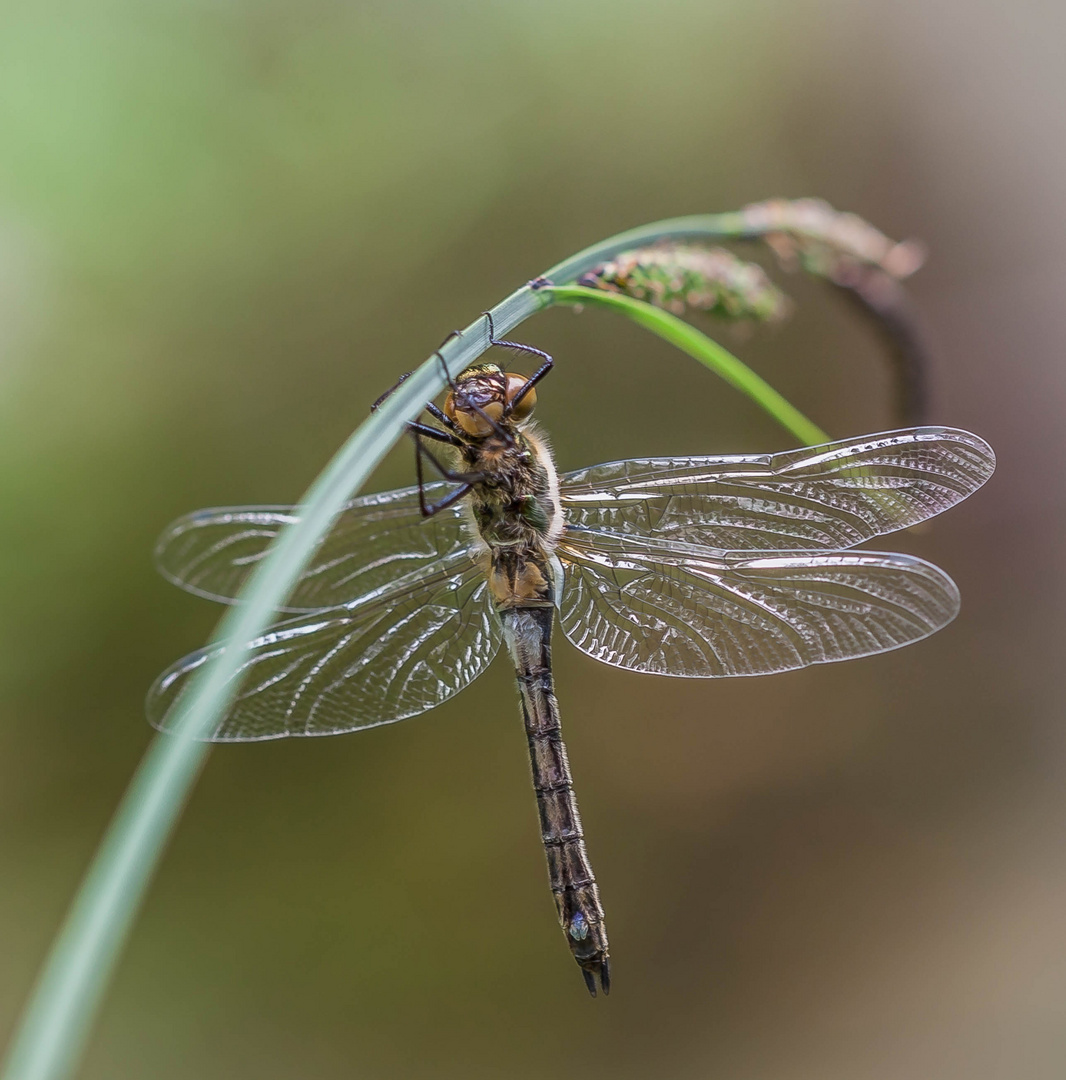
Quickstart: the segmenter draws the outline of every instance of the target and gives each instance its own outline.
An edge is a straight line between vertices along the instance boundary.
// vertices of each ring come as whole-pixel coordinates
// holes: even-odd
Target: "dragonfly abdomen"
[[[590,993],[597,994],[596,974],[604,994],[609,992],[609,954],[604,915],[595,878],[587,854],[566,749],[561,734],[559,711],[554,689],[551,662],[551,634],[554,609],[549,606],[504,608],[500,612],[505,638],[515,666],[549,875],[559,919],[569,946],[582,971]]]

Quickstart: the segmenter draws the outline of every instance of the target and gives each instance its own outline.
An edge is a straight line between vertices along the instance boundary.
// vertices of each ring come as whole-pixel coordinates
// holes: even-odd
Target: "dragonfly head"
[[[506,425],[528,419],[536,403],[536,390],[531,387],[516,401],[516,397],[527,381],[523,375],[504,372],[495,364],[477,364],[466,369],[457,378],[454,390],[449,393],[444,404],[444,413],[467,434],[476,438],[485,438],[494,431],[493,423]]]

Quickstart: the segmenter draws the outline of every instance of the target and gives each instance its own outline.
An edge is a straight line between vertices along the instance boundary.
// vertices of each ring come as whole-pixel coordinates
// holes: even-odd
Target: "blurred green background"
[[[55,929],[150,736],[141,700],[155,673],[207,638],[219,611],[168,586],[151,568],[152,539],[170,519],[198,505],[294,501],[384,388],[474,315],[559,258],[621,229],[670,215],[729,209],[772,195],[820,195],[898,237],[921,236],[933,255],[911,286],[935,347],[933,420],[975,429],[997,448],[1001,468],[985,490],[924,533],[888,543],[936,561],[959,581],[963,615],[929,642],[881,657],[753,681],[659,681],[598,665],[561,642],[556,653],[564,723],[611,933],[615,993],[591,1003],[554,922],[512,681],[503,662],[453,702],[422,718],[347,738],[226,747],[214,752],[150,893],[89,1047],[84,1078],[726,1077],[747,1080],[1059,1077],[1066,1062],[1066,766],[1062,544],[1066,421],[1063,13],[1057,4],[963,0],[603,3],[88,2],[41,2],[0,9],[0,950],[0,1036],[12,1027]],[[694,362],[609,314],[551,311],[518,334],[558,357],[538,408],[564,470],[619,456],[781,450],[791,440]],[[800,309],[785,326],[722,339],[827,430],[844,436],[893,427],[887,366],[865,326],[818,282],[785,280]],[[411,483],[411,449],[399,447],[371,487]]]

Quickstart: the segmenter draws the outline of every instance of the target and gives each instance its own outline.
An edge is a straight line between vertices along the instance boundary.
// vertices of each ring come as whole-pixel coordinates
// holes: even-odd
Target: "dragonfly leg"
[[[526,395],[554,366],[554,360],[552,356],[544,351],[528,345],[507,340],[499,339],[495,337],[493,318],[490,312],[482,312],[488,322],[489,340],[491,345],[528,353],[541,357],[543,362],[505,406],[503,416],[509,416]]]
[[[426,410],[437,420],[445,426],[452,432],[458,434],[459,430],[458,425],[450,418],[436,405],[432,401],[426,404]]]
[[[469,492],[473,484],[485,478],[484,474],[479,472],[459,472],[447,469],[437,459],[422,443],[422,437],[429,437],[462,446],[462,441],[447,433],[438,431],[425,425],[410,424],[409,429],[415,442],[416,473],[420,508],[423,517],[430,517],[452,505],[460,498]],[[423,465],[423,459],[427,459],[444,479],[459,483],[460,487],[451,492],[436,504],[427,503],[425,496],[425,483]]]
[[[408,371],[400,376],[396,383],[377,398],[369,408],[372,413],[376,411],[414,372]]]
[[[454,395],[457,389],[455,382],[450,373],[441,351],[444,345],[453,337],[461,337],[461,332],[457,330],[453,330],[450,334],[445,337],[441,344],[434,353],[438,361],[445,378],[446,383]]]
[[[459,431],[458,427],[434,402],[429,402],[425,405],[425,409],[435,419],[457,435]],[[388,390],[373,403],[370,411],[374,412],[414,373],[407,372]],[[408,426],[410,430],[418,427],[422,429],[422,433],[432,438],[444,433],[437,432],[435,436],[428,433],[436,429],[412,422]],[[463,445],[456,437],[454,445]]]
[[[554,368],[554,359],[549,355],[545,353],[547,360],[526,381],[518,391],[505,406],[504,415],[509,415],[517,406],[531,389],[547,374]]]
[[[424,408],[438,421],[454,433],[458,433],[458,427],[434,402],[428,402]],[[375,412],[414,372],[407,372],[398,379],[396,383],[381,395],[371,406],[370,412]]]
[[[415,441],[419,460],[424,458],[430,462],[443,479],[455,482],[470,484],[481,482],[486,479],[487,474],[479,471],[466,472],[450,470],[446,467],[422,444],[421,440],[426,433],[426,425],[413,425],[409,429]],[[445,436],[445,432],[439,432],[438,436]],[[463,445],[460,441],[458,445]]]
[[[453,432],[458,433],[458,427],[441,409],[432,402],[428,402],[425,408],[433,417]],[[375,412],[414,372],[409,371],[400,376],[396,383],[381,395],[371,406],[370,411]],[[435,353],[443,369],[447,383],[454,393],[455,387],[454,382],[451,378],[439,349],[454,337],[461,337],[461,331],[453,329],[443,340]]]
[[[419,485],[420,501],[420,510],[424,518],[431,517],[451,506],[471,490],[472,484],[463,484],[434,504],[427,504],[424,497],[424,488]]]
[[[450,432],[440,430],[429,425],[416,422],[410,422],[407,429],[413,436],[416,432],[419,436],[457,447],[467,445],[459,438]]]
[[[457,424],[432,402],[426,404],[426,409],[436,419],[447,427],[452,432],[459,434],[461,430]],[[446,381],[452,393],[453,397],[458,392],[456,385],[449,372],[439,347],[435,352]],[[461,331],[454,330],[442,341],[442,346],[453,336],[457,337],[461,336]]]
[[[539,356],[550,364],[553,360],[549,353],[526,344],[496,338],[495,333],[493,315],[488,311],[482,312],[488,323],[488,333],[490,345]]]

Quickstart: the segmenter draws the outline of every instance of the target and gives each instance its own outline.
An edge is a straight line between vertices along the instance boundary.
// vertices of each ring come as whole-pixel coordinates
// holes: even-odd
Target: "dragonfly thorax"
[[[462,452],[466,469],[482,474],[483,478],[472,485],[470,504],[475,524],[482,538],[491,549],[500,546],[539,546],[552,543],[561,530],[562,521],[554,466],[549,450],[531,429],[516,431],[510,446],[493,437],[471,443]]]
[[[549,564],[563,525],[557,478],[548,446],[528,426],[516,431],[510,446],[494,436],[472,442],[461,451],[466,469],[482,477],[471,485],[469,508],[473,523],[490,556],[490,589],[498,606],[552,603],[554,595]]]

